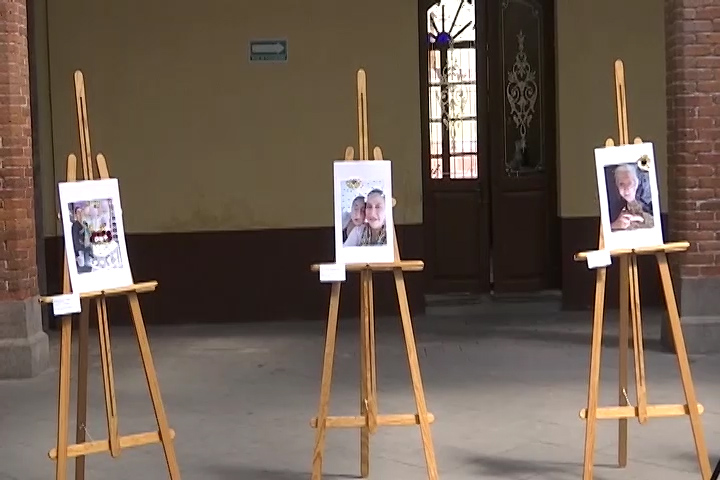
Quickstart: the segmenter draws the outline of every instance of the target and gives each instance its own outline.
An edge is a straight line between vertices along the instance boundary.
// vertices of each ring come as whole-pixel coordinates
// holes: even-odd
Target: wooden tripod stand
[[[180,480],[180,473],[176,458],[173,440],[175,432],[169,428],[137,294],[155,291],[157,281],[152,281],[121,288],[80,294],[82,307],[79,319],[77,406],[76,443],[68,446],[70,391],[72,315],[62,316],[60,347],[57,445],[49,453],[50,458],[56,460],[56,480],[65,480],[67,476],[67,459],[75,456],[75,480],[83,480],[85,476],[85,455],[108,452],[114,457],[118,457],[122,449],[155,443],[162,443],[171,480]],[[119,433],[106,298],[121,295],[127,296],[146,377],[159,431],[122,436]],[[97,317],[108,431],[108,440],[86,442],[89,316],[91,301],[95,306]],[[95,176],[91,152],[83,73],[77,70],[74,75],[77,112],[82,162],[82,180],[93,180]],[[69,154],[67,166],[67,181],[77,181],[77,156]],[[106,158],[98,153],[95,166],[100,179],[109,179]],[[63,293],[71,293],[67,254],[64,256]],[[52,297],[41,297],[41,303],[52,303]]]
[[[640,424],[645,424],[650,417],[689,416],[700,469],[703,480],[710,480],[710,466],[700,416],[704,408],[697,402],[667,258],[668,253],[685,251],[690,247],[688,242],[667,243],[654,247],[629,250],[612,250],[609,255],[620,259],[620,278],[619,369],[619,407],[598,407],[598,397],[603,327],[606,267],[597,268],[587,408],[580,410],[580,417],[586,421],[583,480],[592,480],[596,425],[597,419],[619,419],[618,463],[621,468],[627,465],[627,418],[637,418]],[[669,320],[675,347],[686,404],[682,405],[648,405],[645,378],[644,356],[637,261],[638,255],[655,255],[659,268]],[[628,134],[624,66],[620,59],[615,64],[616,95],[620,145],[628,144]],[[629,332],[628,325],[632,326],[637,406],[631,406],[627,393],[627,372]],[[575,255],[576,261],[585,261],[590,252],[582,252]],[[599,250],[605,249],[602,226],[599,235]],[[606,147],[613,147],[614,141],[610,138],[605,142]],[[633,143],[642,143],[641,138],[635,138]]]
[[[360,428],[361,476],[365,479],[369,474],[369,436],[376,431],[378,426],[398,426],[419,425],[429,480],[436,480],[438,476],[434,448],[431,436],[430,424],[435,419],[427,410],[403,273],[405,271],[421,271],[425,266],[420,260],[406,261],[400,260],[397,238],[394,234],[395,262],[383,264],[356,264],[346,265],[347,272],[360,272],[361,284],[360,328],[361,336],[360,352],[361,360],[361,373],[360,416],[332,417],[328,415],[333,365],[335,350],[341,282],[332,283],[322,375],[319,410],[317,417],[311,419],[311,426],[316,429],[312,476],[313,480],[321,480],[326,428]],[[391,271],[394,277],[417,411],[417,414],[378,415],[376,371],[374,308],[373,295],[373,273]],[[361,68],[357,73],[357,97],[359,140],[359,160],[369,160],[367,113],[366,78],[365,71]],[[375,160],[383,160],[381,147],[374,147],[373,154]],[[345,160],[352,161],[354,154],[353,147],[346,147]],[[312,265],[312,271],[319,271],[320,265]]]

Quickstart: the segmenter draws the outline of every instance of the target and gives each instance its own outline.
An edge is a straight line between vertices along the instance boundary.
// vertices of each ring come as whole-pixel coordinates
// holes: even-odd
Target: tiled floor
[[[432,312],[415,322],[422,371],[429,409],[437,418],[432,427],[441,480],[477,479],[581,479],[582,472],[584,424],[577,415],[586,402],[591,318],[589,313],[559,313],[552,303],[498,305],[491,308],[471,306]],[[177,431],[176,446],[183,478],[209,480],[309,480],[314,430],[309,427],[309,419],[316,414],[325,323],[290,323],[148,328],[170,424]],[[46,456],[56,438],[57,336],[52,336],[54,366],[40,377],[22,381],[0,381],[0,480],[45,480],[53,478],[54,463]],[[630,421],[629,464],[625,470],[616,468],[616,421],[601,421],[598,434],[595,479],[677,480],[700,479],[688,417],[653,419],[645,426]],[[154,419],[132,331],[117,327],[112,332],[120,429],[123,434],[154,430]],[[396,319],[377,319],[378,390],[381,413],[410,413],[415,412],[401,333]],[[418,427],[386,427],[371,438],[371,478],[383,480],[421,480],[426,477]],[[86,479],[118,480],[168,478],[160,445],[125,450],[117,460],[105,454],[88,457]],[[341,321],[330,414],[355,414],[359,407],[359,371],[357,321]],[[658,315],[645,315],[646,361],[649,400],[654,403],[684,403],[675,356],[660,351]],[[710,355],[691,359],[697,393],[706,410],[702,418],[713,467],[720,452],[720,356]],[[330,430],[327,441],[324,479],[359,477],[359,434],[357,430]],[[92,439],[106,438],[102,389],[97,342],[92,342],[88,431]],[[617,323],[611,315],[607,322],[602,377],[601,404],[617,402]]]

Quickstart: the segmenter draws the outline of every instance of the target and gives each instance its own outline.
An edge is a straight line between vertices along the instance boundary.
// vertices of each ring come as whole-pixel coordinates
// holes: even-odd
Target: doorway
[[[559,288],[559,220],[557,214],[555,136],[554,0],[420,0],[420,55],[423,173],[423,210],[428,293],[489,293],[531,292]]]

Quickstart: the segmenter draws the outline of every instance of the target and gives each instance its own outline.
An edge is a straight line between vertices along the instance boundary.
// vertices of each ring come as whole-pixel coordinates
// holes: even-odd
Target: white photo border
[[[394,254],[394,221],[392,203],[392,171],[391,160],[338,160],[333,163],[334,222],[335,232],[335,263],[342,264],[392,263],[395,261]],[[343,247],[342,222],[342,192],[338,187],[341,182],[356,178],[382,179],[384,186],[384,193],[386,201],[386,244],[377,246]]]
[[[109,179],[76,181],[58,183],[58,189],[66,255],[70,277],[72,293],[79,294],[109,289],[126,287],[134,284],[127,252],[118,180],[114,178]],[[122,257],[122,267],[106,271],[87,272],[80,275],[77,270],[72,239],[72,224],[69,220],[67,208],[68,204],[83,201],[87,201],[106,198],[112,201],[119,246]]]
[[[631,249],[659,246],[664,244],[662,231],[660,203],[656,164],[653,143],[649,142],[642,143],[596,148],[595,153],[597,184],[603,235],[606,250]],[[635,162],[645,155],[650,159],[646,169],[649,179],[654,224],[652,228],[648,228],[624,231],[611,231],[611,224],[605,172],[605,167]]]

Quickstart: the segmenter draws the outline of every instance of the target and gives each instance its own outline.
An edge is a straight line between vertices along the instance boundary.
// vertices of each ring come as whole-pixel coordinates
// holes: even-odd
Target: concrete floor
[[[587,313],[560,313],[552,302],[444,308],[414,320],[428,406],[438,420],[431,426],[441,477],[446,480],[477,479],[581,479],[582,472],[584,424],[577,415],[586,402],[591,316]],[[170,426],[177,431],[176,446],[183,478],[210,480],[309,480],[314,431],[308,421],[317,411],[325,322],[290,323],[148,328]],[[53,368],[31,380],[0,382],[0,480],[46,480],[53,477],[54,463],[47,456],[56,436],[57,334],[52,335]],[[627,469],[615,468],[617,422],[601,421],[597,441],[595,479],[700,479],[688,417],[653,419],[645,426],[630,421],[630,460]],[[111,329],[121,434],[142,432],[156,429],[132,330],[118,327]],[[380,413],[410,413],[415,411],[401,335],[397,319],[378,319],[377,351]],[[371,439],[371,478],[385,480],[421,480],[426,477],[418,427],[385,427]],[[160,445],[125,450],[117,460],[104,454],[87,457],[87,479],[115,480],[168,478]],[[659,350],[659,314],[645,314],[646,362],[649,400],[654,403],[684,403],[675,357]],[[358,407],[357,321],[341,321],[330,414],[356,414]],[[703,423],[713,467],[720,452],[720,355],[692,358],[693,375],[700,402],[706,406]],[[327,438],[324,479],[359,477],[359,435],[357,430],[331,430]],[[92,439],[106,438],[103,397],[97,342],[92,342],[88,431]],[[611,313],[606,324],[606,345],[603,357],[601,404],[610,405],[617,401],[617,322]]]

